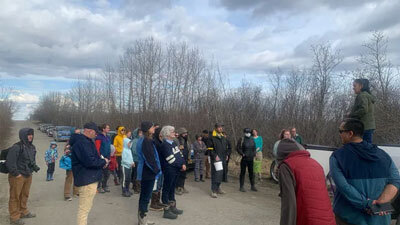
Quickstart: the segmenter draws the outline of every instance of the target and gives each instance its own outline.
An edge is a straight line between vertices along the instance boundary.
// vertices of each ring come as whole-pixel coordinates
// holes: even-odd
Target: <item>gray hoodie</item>
[[[24,175],[23,176],[27,177],[31,176],[33,171],[31,167],[32,164],[35,164],[36,150],[35,146],[30,142],[28,140],[28,134],[34,134],[34,130],[31,128],[24,128],[19,131],[20,142],[16,143],[12,147],[9,151],[7,156],[6,165],[9,171],[12,176]]]

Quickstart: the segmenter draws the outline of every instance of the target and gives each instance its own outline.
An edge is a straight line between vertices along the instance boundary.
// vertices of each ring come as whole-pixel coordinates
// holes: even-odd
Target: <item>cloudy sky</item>
[[[185,41],[191,45],[199,47],[205,56],[216,59],[224,72],[230,75],[230,80],[234,83],[244,78],[256,81],[265,81],[265,72],[277,68],[290,68],[294,66],[306,66],[310,64],[310,45],[329,41],[336,47],[342,49],[343,58],[342,69],[351,69],[357,67],[355,59],[362,50],[361,45],[366,42],[374,30],[382,31],[390,39],[389,56],[396,65],[400,60],[400,22],[398,14],[400,10],[400,1],[395,0],[201,0],[30,0],[1,0],[0,6],[0,81],[2,85],[14,87],[13,100],[20,103],[21,108],[16,118],[23,119],[38,100],[41,94],[52,90],[67,91],[74,83],[79,76],[98,74],[106,63],[112,63],[117,60],[124,48],[137,39],[151,36],[163,42]]]

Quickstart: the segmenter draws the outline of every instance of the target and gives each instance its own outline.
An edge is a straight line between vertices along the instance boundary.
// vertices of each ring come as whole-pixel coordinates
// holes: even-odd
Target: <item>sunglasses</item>
[[[344,132],[348,132],[350,130],[343,130],[339,129],[339,133],[342,134]]]

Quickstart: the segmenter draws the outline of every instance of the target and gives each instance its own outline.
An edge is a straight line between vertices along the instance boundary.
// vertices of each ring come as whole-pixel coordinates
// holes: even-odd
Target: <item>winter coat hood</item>
[[[130,141],[131,143],[131,139],[130,139],[126,137],[123,139],[123,148],[126,149],[130,149],[128,145],[129,143]]]
[[[118,128],[117,135],[120,136],[125,136],[125,134],[122,134],[121,131],[126,129],[125,128],[125,127],[122,126]]]
[[[382,153],[382,151],[379,151],[378,147],[367,142],[363,141],[364,142],[356,143],[349,143],[343,146],[346,149],[353,152],[359,157],[367,161],[376,161],[380,160],[380,157]]]
[[[132,133],[132,137],[131,135],[133,141],[133,139],[135,139],[139,138],[139,133],[138,135],[139,131],[138,133],[139,129],[140,128],[136,128]]]
[[[55,145],[57,149],[58,146],[57,143],[53,141],[51,142],[50,143],[49,149],[51,149],[51,146],[54,145]]]
[[[84,139],[84,135],[82,134],[77,134],[73,133],[71,136],[70,141],[69,139],[69,143],[72,147],[78,140],[80,140]]]
[[[363,91],[358,95],[362,95],[365,96],[370,100],[371,100],[372,103],[375,103],[376,101],[376,97],[368,92],[367,91]]]
[[[31,143],[30,141],[29,143],[28,139],[28,135],[34,135],[34,130],[31,128],[22,128],[19,132],[19,137],[22,143],[29,145],[31,145],[33,141],[33,138]]]

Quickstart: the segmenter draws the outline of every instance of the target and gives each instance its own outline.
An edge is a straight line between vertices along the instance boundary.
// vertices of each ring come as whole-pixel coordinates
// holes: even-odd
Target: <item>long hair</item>
[[[354,82],[360,84],[362,87],[361,91],[365,91],[369,93],[370,94],[371,94],[369,80],[364,78],[359,78],[361,79],[355,79]]]
[[[285,132],[289,132],[290,134],[290,131],[286,129],[282,129],[282,131],[280,133],[279,138],[280,140],[284,139],[284,134]]]

